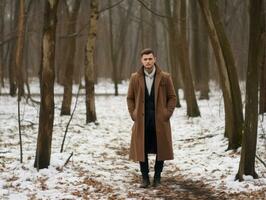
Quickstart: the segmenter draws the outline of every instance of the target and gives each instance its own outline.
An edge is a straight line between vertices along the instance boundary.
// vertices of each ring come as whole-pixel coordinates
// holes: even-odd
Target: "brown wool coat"
[[[156,64],[155,89],[155,119],[156,127],[157,149],[157,160],[169,160],[173,159],[172,138],[171,133],[170,120],[169,120],[175,108],[176,104],[176,96],[175,91],[172,80],[170,74],[163,72]],[[145,140],[144,126],[145,112],[144,114],[145,106],[144,104],[145,100],[145,84],[144,80],[143,65],[137,72],[132,74],[130,80],[127,97],[128,110],[132,119],[134,122],[132,129],[132,132],[129,158],[135,161],[144,161],[145,159],[144,155],[145,147],[144,148]]]

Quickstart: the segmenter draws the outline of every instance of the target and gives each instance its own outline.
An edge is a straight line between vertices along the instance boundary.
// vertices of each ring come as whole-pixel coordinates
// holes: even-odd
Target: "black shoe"
[[[140,188],[147,188],[150,184],[149,176],[143,176],[142,178],[142,182],[140,186]]]
[[[161,180],[161,178],[160,174],[158,174],[154,176],[153,185],[153,187],[156,187],[160,185],[161,183],[160,178]]]

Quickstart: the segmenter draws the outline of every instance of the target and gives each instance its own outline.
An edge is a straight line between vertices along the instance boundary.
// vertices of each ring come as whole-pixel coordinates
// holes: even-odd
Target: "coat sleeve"
[[[134,75],[131,75],[130,82],[129,80],[129,85],[127,95],[127,103],[128,111],[130,115],[132,120],[135,121],[135,119],[133,113],[135,109],[135,99],[134,86],[133,88],[134,82]]]
[[[170,115],[171,116],[174,111],[174,110],[176,106],[177,99],[175,90],[172,79],[170,75],[168,75],[167,82],[167,109]]]

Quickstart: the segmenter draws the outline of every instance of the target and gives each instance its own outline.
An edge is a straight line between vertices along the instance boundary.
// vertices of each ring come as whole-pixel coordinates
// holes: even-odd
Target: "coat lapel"
[[[139,77],[139,81],[138,79],[139,83],[140,87],[141,87],[142,91],[145,91],[144,88],[145,90],[144,86],[145,88],[144,83],[145,85],[144,81],[144,77],[143,66],[138,70]]]
[[[155,108],[157,107],[157,103],[158,91],[159,86],[162,76],[161,69],[157,66],[159,65],[154,65],[156,66],[156,70],[155,83]]]

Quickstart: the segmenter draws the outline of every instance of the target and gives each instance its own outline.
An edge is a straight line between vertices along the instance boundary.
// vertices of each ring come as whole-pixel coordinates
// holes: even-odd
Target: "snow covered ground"
[[[249,177],[243,182],[233,181],[238,169],[240,154],[240,148],[237,152],[225,151],[227,147],[227,139],[223,138],[224,124],[224,116],[222,94],[214,84],[212,84],[209,101],[203,100],[198,102],[202,117],[194,118],[187,118],[185,101],[181,99],[182,108],[176,109],[171,119],[172,130],[175,159],[171,161],[166,161],[162,179],[163,186],[158,188],[139,189],[139,164],[128,160],[128,151],[130,140],[132,122],[127,111],[126,95],[114,96],[96,96],[97,123],[85,124],[85,109],[84,96],[79,97],[77,108],[67,134],[64,153],[59,153],[65,129],[69,116],[60,116],[60,111],[62,96],[56,96],[55,100],[56,104],[52,147],[51,164],[49,168],[38,171],[33,166],[35,154],[38,126],[39,106],[22,101],[23,164],[19,163],[19,141],[17,121],[17,100],[8,96],[0,96],[0,199],[125,199],[138,199],[142,198],[149,199],[183,199],[177,196],[178,192],[190,193],[189,189],[183,188],[185,184],[193,185],[213,193],[217,199],[227,199],[231,195],[236,199],[244,199],[248,198],[261,199],[266,196],[266,192],[262,191],[266,189],[266,168],[256,159],[256,170],[260,178],[255,180]],[[265,162],[266,136],[263,132],[266,127],[266,122],[260,117],[258,134],[257,153]],[[96,93],[113,94],[113,85],[109,82],[103,81],[96,84]],[[119,86],[120,94],[126,94],[128,82],[124,82]],[[32,93],[39,92],[37,81],[31,84]],[[56,85],[55,92],[62,93],[62,86]],[[72,151],[73,155],[68,164],[63,166]],[[153,167],[154,156],[150,156],[150,162]],[[9,88],[4,88],[1,92],[7,92]],[[77,92],[77,85],[73,91]],[[76,101],[73,97],[73,106]],[[256,198],[257,192],[261,195]],[[187,200],[191,196],[187,195]]]

